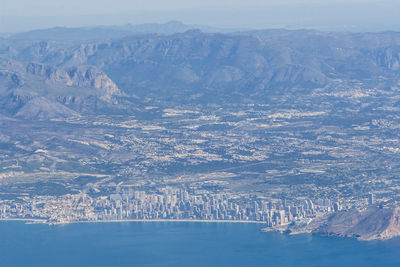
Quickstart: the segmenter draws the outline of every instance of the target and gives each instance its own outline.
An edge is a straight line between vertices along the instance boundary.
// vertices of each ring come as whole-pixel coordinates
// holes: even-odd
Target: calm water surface
[[[0,222],[0,266],[341,266],[400,266],[400,239],[381,242],[362,242],[352,239],[320,237],[308,235],[292,236],[260,232],[262,225],[217,223],[164,223],[150,222],[74,224],[62,226],[26,225],[21,222]]]

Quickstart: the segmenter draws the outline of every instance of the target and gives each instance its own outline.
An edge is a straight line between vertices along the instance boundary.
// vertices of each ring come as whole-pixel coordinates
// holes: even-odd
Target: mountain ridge
[[[105,41],[87,42],[68,46],[46,42],[34,42],[21,48],[16,45],[3,49],[3,54],[17,60],[25,59],[64,68],[86,65],[96,66],[108,75],[124,93],[138,95],[142,97],[166,97],[172,93],[185,99],[201,94],[208,100],[228,95],[237,95],[238,99],[252,97],[258,99],[272,94],[300,88],[307,89],[324,87],[335,81],[358,81],[368,87],[371,80],[385,77],[380,86],[389,87],[397,84],[399,75],[397,71],[400,67],[400,33],[329,33],[306,30],[268,30],[227,34],[217,33],[206,33],[196,30],[192,30],[170,35],[133,35]]]
[[[2,104],[1,109],[7,114],[13,114],[19,117],[32,118],[34,114],[42,113],[41,119],[47,119],[56,115],[65,117],[78,114],[70,108],[79,103],[84,104],[88,99],[93,98],[105,104],[111,105],[116,103],[113,97],[121,94],[117,86],[109,79],[107,75],[96,68],[92,66],[81,66],[64,69],[51,66],[39,63],[23,63],[12,60],[0,58],[0,101]],[[47,109],[48,116],[44,115]],[[68,109],[65,105],[70,106]]]
[[[235,30],[222,29],[214,27],[198,25],[190,25],[177,21],[172,20],[164,23],[124,24],[126,25],[104,26],[70,27],[57,27],[33,30],[11,34],[7,34],[6,39],[10,40],[39,41],[58,41],[73,42],[90,41],[121,38],[132,35],[159,34],[164,35],[168,35],[176,33],[182,33],[189,30],[198,29],[207,32],[231,32]]]

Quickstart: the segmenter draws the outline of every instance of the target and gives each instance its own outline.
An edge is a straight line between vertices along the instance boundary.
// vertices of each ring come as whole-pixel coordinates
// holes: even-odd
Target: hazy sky
[[[195,0],[58,0],[0,0],[0,32],[7,32],[38,28],[58,26],[78,26],[156,22],[165,22],[171,20],[179,20],[189,24],[200,24],[223,27],[252,28],[284,27],[291,28],[347,29],[364,30],[400,30],[400,23],[398,17],[400,9],[400,0]]]
[[[7,15],[34,16],[57,15],[69,16],[74,15],[88,15],[108,13],[118,13],[130,11],[166,11],[187,9],[218,8],[224,7],[228,9],[247,7],[259,7],[286,6],[302,4],[307,5],[317,5],[321,3],[335,5],[342,5],[352,3],[360,5],[382,4],[385,1],[388,5],[397,3],[399,0],[304,0],[198,0],[194,1],[186,0],[35,0],[1,0],[1,4],[0,15]]]

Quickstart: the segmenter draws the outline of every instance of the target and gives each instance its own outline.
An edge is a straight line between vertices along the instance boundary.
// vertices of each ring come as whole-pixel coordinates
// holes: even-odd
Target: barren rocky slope
[[[360,210],[355,208],[328,214],[323,216],[314,218],[313,220],[307,223],[296,223],[288,226],[276,227],[275,229],[288,232],[292,234],[310,233],[320,235],[347,237],[351,237],[366,241],[375,240],[384,240],[400,236],[400,209],[397,205],[384,206],[370,206],[366,209]]]
[[[81,106],[85,106],[90,105],[90,101],[94,101],[101,102],[105,104],[112,104],[114,100],[113,97],[120,95],[120,91],[113,81],[109,79],[105,73],[94,67],[90,66],[81,66],[64,69],[37,63],[23,63],[8,59],[0,59],[0,110],[9,115],[14,115],[25,118],[33,118],[38,116],[42,119],[47,119],[57,117],[70,117],[78,114],[73,109],[79,110]]]
[[[369,209],[361,211],[353,210],[345,211],[333,214],[327,219],[326,223],[314,230],[313,233],[325,235],[331,235],[351,237],[357,237],[358,239],[365,240],[388,239],[400,235],[400,209],[397,207],[385,207],[381,208],[377,207],[370,207]]]

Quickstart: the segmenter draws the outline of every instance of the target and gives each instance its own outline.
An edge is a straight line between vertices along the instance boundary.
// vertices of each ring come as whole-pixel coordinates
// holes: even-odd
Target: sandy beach
[[[266,222],[256,221],[235,220],[200,220],[180,219],[124,219],[122,220],[106,220],[92,221],[72,222],[70,223],[111,223],[132,222],[188,222],[207,223],[248,223],[259,224],[263,224]]]
[[[136,222],[183,222],[206,223],[244,223],[261,224],[265,224],[265,222],[258,221],[236,220],[202,220],[180,219],[133,219],[111,220],[105,220],[83,221],[76,221],[61,223],[50,223],[43,219],[36,219],[14,218],[8,218],[6,219],[0,219],[0,221],[20,221],[28,223],[39,223],[55,225],[69,224],[86,223],[113,223]]]

